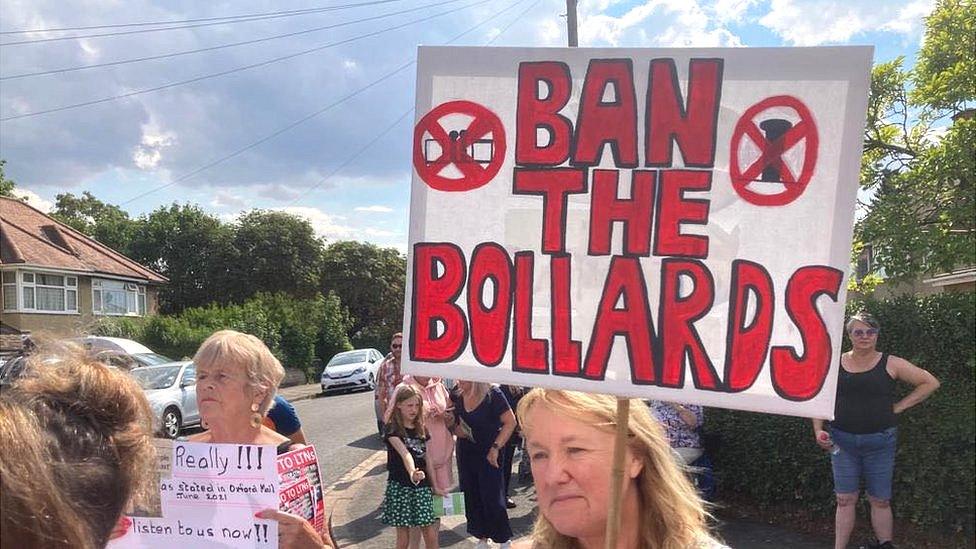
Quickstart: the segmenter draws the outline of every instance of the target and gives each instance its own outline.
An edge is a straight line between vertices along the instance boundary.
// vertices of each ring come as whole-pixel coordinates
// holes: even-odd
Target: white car
[[[196,367],[191,360],[160,365],[135,368],[129,372],[143,389],[157,422],[158,431],[167,438],[176,438],[184,427],[199,424],[201,419],[196,401]]]
[[[373,390],[376,384],[377,370],[383,358],[382,354],[375,349],[358,349],[337,354],[326,364],[321,377],[321,386],[323,394],[333,391],[360,389]]]
[[[68,340],[80,345],[94,354],[108,364],[127,370],[132,368],[157,365],[174,362],[171,358],[156,353],[147,347],[133,340],[121,338],[96,336],[89,336]]]

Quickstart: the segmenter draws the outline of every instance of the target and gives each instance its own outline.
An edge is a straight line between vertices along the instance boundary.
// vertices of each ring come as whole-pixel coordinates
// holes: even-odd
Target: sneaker
[[[489,549],[490,546],[487,540],[488,539],[480,539],[475,546],[475,549]]]

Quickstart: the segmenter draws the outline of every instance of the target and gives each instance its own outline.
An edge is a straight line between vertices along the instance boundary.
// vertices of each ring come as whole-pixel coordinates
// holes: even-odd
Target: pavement
[[[386,452],[377,444],[374,451],[361,454],[368,456],[336,479],[325,491],[326,505],[331,510],[335,536],[342,548],[394,548],[395,530],[385,526],[379,521],[379,511],[386,485]],[[825,549],[832,547],[831,540],[814,538],[774,525],[740,519],[730,519],[718,523],[718,534],[728,546],[738,549],[768,549],[772,548]],[[511,496],[517,506],[508,513],[516,538],[527,535],[531,530],[536,511],[536,497],[530,478],[519,483],[518,475],[513,473]],[[473,547],[476,540],[465,533],[465,519],[463,515],[442,518],[440,539],[440,547]],[[279,393],[291,402],[318,398],[320,390],[318,383],[282,388]]]

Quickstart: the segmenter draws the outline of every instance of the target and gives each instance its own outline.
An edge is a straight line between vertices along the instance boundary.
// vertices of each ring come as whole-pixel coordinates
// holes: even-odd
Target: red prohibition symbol
[[[468,101],[459,100],[441,104],[426,114],[415,126],[413,149],[413,163],[418,174],[427,185],[436,190],[451,192],[461,192],[479,188],[493,179],[500,169],[505,157],[506,141],[504,129],[498,116],[484,106]],[[442,118],[455,114],[461,114],[473,118],[468,127],[448,131],[441,123]],[[440,175],[442,170],[452,163],[461,174],[458,179]],[[440,152],[433,159],[432,145],[436,145]]]
[[[804,192],[813,174],[818,155],[819,141],[816,124],[811,113],[804,103],[792,96],[782,95],[767,98],[747,109],[736,125],[732,135],[729,167],[731,180],[734,190],[745,200],[758,206],[781,206],[793,202]],[[803,164],[798,174],[794,174],[783,159],[784,154],[801,141],[805,140]],[[759,158],[749,166],[740,166],[739,152],[743,137],[750,139],[761,152]],[[786,107],[796,112],[800,120],[795,124],[789,121],[762,115],[766,111],[777,107]],[[768,194],[757,193],[748,187],[755,181],[782,183],[782,192]]]

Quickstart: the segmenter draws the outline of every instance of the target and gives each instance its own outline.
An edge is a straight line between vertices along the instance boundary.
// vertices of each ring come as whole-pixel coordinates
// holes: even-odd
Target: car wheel
[[[370,391],[376,390],[375,389],[376,384],[375,379],[375,375],[371,372],[368,377],[367,389]]]
[[[167,438],[174,439],[179,435],[181,428],[181,417],[179,411],[174,408],[167,408],[162,417],[162,434]]]

